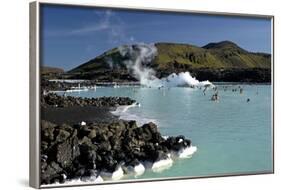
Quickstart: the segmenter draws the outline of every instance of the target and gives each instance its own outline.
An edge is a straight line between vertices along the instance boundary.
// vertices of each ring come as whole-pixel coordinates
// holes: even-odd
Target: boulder
[[[60,173],[64,170],[59,166],[60,165],[54,162],[52,162],[49,164],[42,170],[41,175],[41,183],[44,184],[49,184],[57,180],[59,181]]]
[[[54,132],[56,125],[50,122],[43,120],[41,122],[41,139],[44,141],[49,142],[54,141],[54,135],[55,137]]]
[[[56,129],[54,132],[54,133],[56,137],[56,142],[59,143],[63,142],[64,141],[71,135],[70,132],[67,131],[63,129]]]
[[[96,145],[92,144],[90,139],[84,136],[82,144],[80,145],[79,146],[80,153],[79,158],[80,164],[85,165],[87,165],[87,167],[93,169],[95,168],[96,152],[97,148]]]
[[[104,141],[97,145],[98,147],[98,151],[110,151],[112,147],[111,146],[110,142],[108,141]]]
[[[190,146],[191,145],[191,141],[187,139],[183,136],[179,136],[175,137],[170,137],[165,141],[161,144],[165,146],[170,150],[177,151],[178,151],[182,149]]]
[[[73,160],[80,155],[78,140],[77,136],[77,132],[75,132],[71,137],[62,143],[57,145],[57,149],[56,158],[57,162],[64,168],[66,168],[71,166]]]
[[[138,127],[137,124],[138,123],[134,120],[132,120],[127,123],[127,128],[129,128],[133,129]]]
[[[91,132],[91,130],[89,126],[84,125],[80,125],[80,128],[78,130],[78,136],[79,138],[83,138],[84,136],[88,136]]]
[[[119,137],[114,135],[110,137],[109,140],[110,143],[113,150],[120,151],[122,144],[121,140],[122,139],[118,138]]]
[[[92,129],[88,135],[89,138],[92,139],[96,137],[97,135],[96,129]]]
[[[152,134],[158,133],[158,130],[157,125],[151,122],[148,123],[143,125],[142,127],[144,131],[150,131],[151,135]]]

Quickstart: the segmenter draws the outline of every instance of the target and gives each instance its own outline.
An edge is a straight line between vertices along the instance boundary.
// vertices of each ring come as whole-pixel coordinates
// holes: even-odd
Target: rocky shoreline
[[[56,78],[51,80],[48,79],[43,77],[41,81],[41,86],[46,92],[59,91],[64,91],[82,89],[93,89],[99,87],[114,87],[114,85],[127,86],[139,86],[141,85],[139,81],[135,81],[123,80],[108,82],[96,80],[87,80],[67,79],[60,79]]]
[[[128,121],[120,120],[116,122],[104,124],[98,123],[85,124],[85,123],[70,126],[66,124],[59,125],[46,121],[42,120],[41,125],[41,184],[63,183],[67,180],[78,179],[85,181],[94,181],[98,179],[109,180],[116,180],[121,178],[126,174],[141,175],[147,167],[156,171],[161,169],[161,165],[154,164],[160,161],[165,161],[172,164],[172,157],[181,152],[191,147],[191,141],[182,136],[163,138],[160,133],[157,126],[153,123],[144,124],[143,126],[137,126],[136,121]]]
[[[68,181],[75,180],[98,182],[109,180],[116,180],[120,179],[125,175],[142,175],[146,169],[150,169],[156,172],[160,171],[171,166],[174,160],[178,158],[189,157],[196,151],[196,147],[193,147],[190,140],[182,136],[164,138],[155,124],[150,122],[141,126],[137,125],[136,121],[127,121],[119,119],[106,121],[102,122],[98,121],[88,122],[82,121],[74,123],[56,123],[41,119],[41,184],[64,183]],[[116,107],[120,105],[130,105],[136,101],[126,97],[96,98],[79,98],[59,96],[55,94],[49,94],[42,97],[42,106],[46,108],[61,109],[70,109],[75,105],[81,107],[86,106],[90,106],[101,109],[109,107]]]
[[[64,91],[72,89],[74,86],[78,87],[78,83],[79,84],[83,86],[92,86],[96,84],[92,81],[88,80],[79,80],[79,82],[62,82],[54,80],[55,81],[50,80],[43,76],[43,78],[41,80],[41,85],[42,89],[43,89],[48,92],[49,91]],[[60,79],[55,78],[58,80]]]
[[[108,97],[90,98],[86,98],[67,96],[60,96],[54,93],[49,93],[47,94],[42,96],[41,99],[41,106],[46,107],[60,107],[83,106],[105,107],[115,107],[125,105],[130,105],[136,102],[136,101],[131,99],[128,97]]]

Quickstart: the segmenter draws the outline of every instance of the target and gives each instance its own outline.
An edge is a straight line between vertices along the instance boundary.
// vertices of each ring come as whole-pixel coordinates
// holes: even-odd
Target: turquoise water
[[[136,100],[141,104],[141,107],[132,107],[125,112],[122,116],[132,119],[139,119],[140,122],[153,121],[157,123],[162,134],[165,135],[183,135],[192,140],[192,144],[199,149],[190,159],[177,160],[171,168],[160,173],[154,173],[151,171],[146,171],[144,175],[137,177],[143,179],[149,178],[178,177],[216,175],[236,173],[263,172],[267,172],[272,170],[272,154],[271,101],[271,85],[240,85],[244,90],[242,95],[238,91],[232,92],[231,88],[238,88],[229,84],[225,92],[222,85],[218,85],[220,98],[219,102],[210,101],[213,90],[206,91],[206,95],[203,95],[203,90],[177,87],[168,89],[146,88],[137,87],[103,88],[99,88],[95,91],[76,92],[68,93],[67,95],[86,97],[113,96],[128,96]],[[246,102],[249,97],[251,102]]]

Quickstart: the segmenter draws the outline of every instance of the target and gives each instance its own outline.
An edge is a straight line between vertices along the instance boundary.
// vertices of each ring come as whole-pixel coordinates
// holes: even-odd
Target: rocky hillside
[[[270,82],[271,78],[271,55],[264,53],[256,53],[250,52],[229,41],[223,41],[216,43],[210,43],[202,47],[187,44],[165,43],[156,43],[154,47],[157,49],[157,53],[149,59],[141,59],[141,64],[154,69],[158,78],[166,77],[168,75],[175,72],[176,73],[188,71],[199,80],[221,81],[230,82]],[[128,60],[135,60],[142,52],[142,47],[139,45],[133,45],[129,46],[121,46],[127,48],[127,52],[122,52],[120,48],[114,48],[95,58],[75,68],[68,72],[68,77],[72,78],[87,79],[91,79],[99,81],[135,81],[137,80],[128,66]]]
[[[60,68],[45,66],[41,66],[41,75],[45,78],[57,78],[62,74],[64,73],[64,70]]]

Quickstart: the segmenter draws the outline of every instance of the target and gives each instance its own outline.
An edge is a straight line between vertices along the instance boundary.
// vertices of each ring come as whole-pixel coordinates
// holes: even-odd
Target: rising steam
[[[122,46],[118,48],[120,53],[124,58],[125,56],[129,57],[129,59],[124,61],[124,63],[129,71],[131,71],[135,77],[139,80],[142,85],[146,85],[150,83],[150,81],[156,80],[157,79],[155,76],[155,71],[147,66],[147,64],[151,62],[155,57],[157,54],[157,48],[152,44],[145,44],[141,44],[128,46]]]
[[[157,47],[153,44],[147,44],[142,43],[135,45],[130,45],[120,46],[118,49],[120,53],[123,57],[127,57],[130,59],[123,61],[129,71],[133,73],[134,77],[138,79],[142,85],[149,87],[164,87],[187,86],[192,87],[209,86],[213,85],[209,81],[205,81],[201,82],[191,76],[189,72],[184,72],[177,74],[174,73],[169,75],[168,77],[162,78],[160,79],[155,76],[155,72],[149,65],[153,59],[157,56]]]

